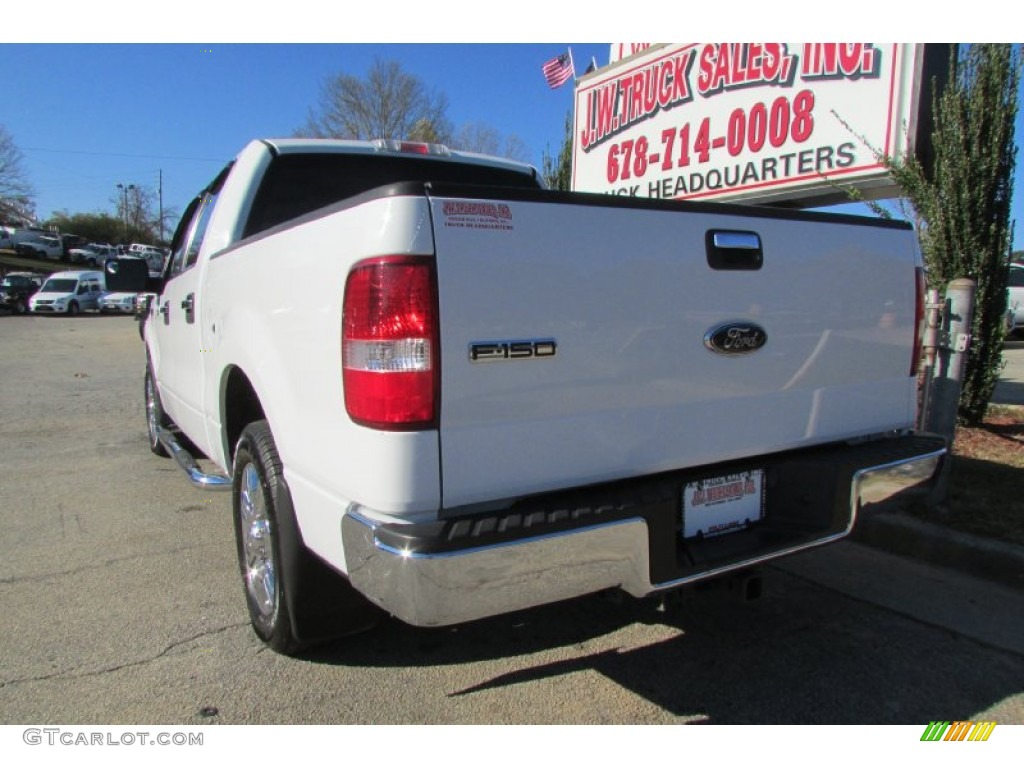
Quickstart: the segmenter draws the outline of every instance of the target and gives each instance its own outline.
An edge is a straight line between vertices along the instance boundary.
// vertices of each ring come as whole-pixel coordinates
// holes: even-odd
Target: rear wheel
[[[233,505],[237,552],[251,623],[257,636],[276,652],[292,655],[313,644],[367,629],[379,620],[383,614],[351,586],[347,579],[310,552],[302,541],[280,459],[268,422],[261,420],[245,426],[237,443],[233,465]]]
[[[284,591],[280,531],[277,509],[282,480],[282,466],[266,420],[248,425],[243,431],[236,447],[233,476],[233,506],[238,557],[251,622],[255,632],[273,650],[286,654],[296,653],[302,646],[293,633],[287,597]]]

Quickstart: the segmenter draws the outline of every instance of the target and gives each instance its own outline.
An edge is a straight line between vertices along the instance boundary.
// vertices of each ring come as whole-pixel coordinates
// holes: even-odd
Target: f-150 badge
[[[710,350],[719,354],[728,355],[740,355],[752,353],[766,345],[767,337],[765,330],[756,324],[747,322],[731,322],[709,329],[704,337],[704,344]]]
[[[553,339],[543,339],[539,340],[527,340],[484,342],[474,342],[469,345],[469,358],[471,362],[477,363],[516,360],[539,359],[553,358],[557,352],[557,342]]]

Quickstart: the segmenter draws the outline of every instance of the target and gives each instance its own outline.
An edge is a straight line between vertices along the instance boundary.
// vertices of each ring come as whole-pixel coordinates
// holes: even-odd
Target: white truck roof
[[[440,159],[453,158],[483,165],[519,170],[525,173],[534,173],[535,169],[531,165],[505,158],[477,153],[454,150],[442,144],[388,140],[361,141],[355,140],[300,138],[270,138],[260,140],[280,154],[322,153],[358,154],[395,153],[419,154]]]

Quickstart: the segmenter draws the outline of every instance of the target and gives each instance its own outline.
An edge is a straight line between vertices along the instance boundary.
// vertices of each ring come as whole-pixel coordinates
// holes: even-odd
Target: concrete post
[[[943,324],[943,315],[946,305],[938,290],[932,289],[926,293],[924,328],[922,343],[923,362],[919,380],[921,384],[919,411],[916,425],[919,431],[929,431],[927,422],[931,401],[931,387],[935,369],[939,339],[939,331]]]
[[[964,369],[970,343],[976,285],[973,280],[959,279],[951,282],[947,288],[944,319],[939,335],[936,363],[929,389],[925,427],[926,431],[942,435],[946,438],[947,446],[952,446],[957,422],[958,408]],[[946,460],[943,466],[935,491],[928,501],[933,504],[943,504],[947,497],[951,462]]]

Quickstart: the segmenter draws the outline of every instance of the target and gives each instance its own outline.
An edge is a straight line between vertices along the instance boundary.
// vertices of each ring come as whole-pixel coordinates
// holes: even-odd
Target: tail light
[[[918,266],[916,270],[915,330],[914,341],[910,372],[910,376],[916,376],[920,365],[924,332],[926,282],[924,270]]]
[[[345,404],[350,418],[361,425],[386,430],[407,430],[433,428],[436,424],[438,384],[438,347],[437,306],[433,260],[396,256],[377,258],[361,262],[350,272],[345,287],[342,330],[342,361]]]

